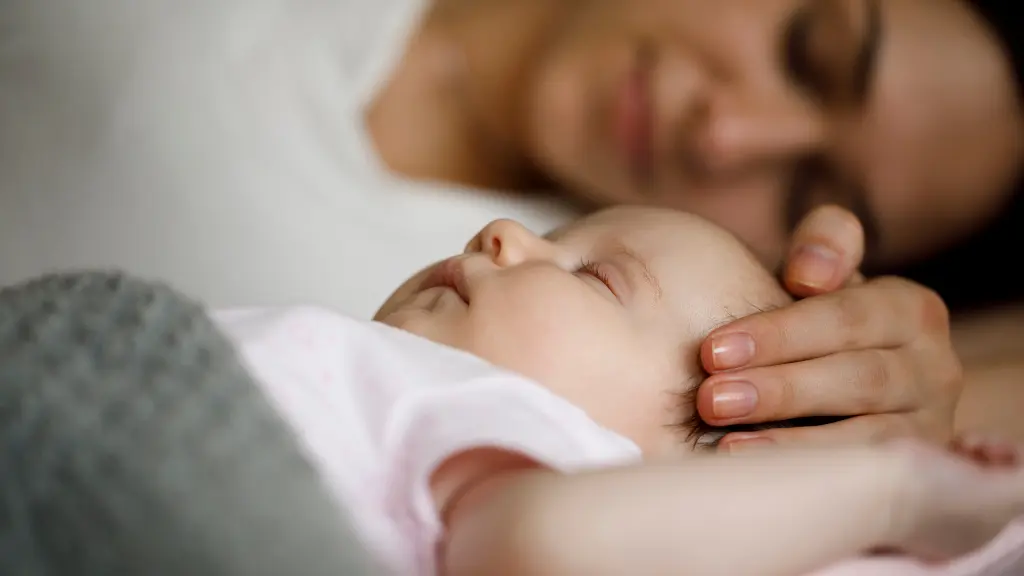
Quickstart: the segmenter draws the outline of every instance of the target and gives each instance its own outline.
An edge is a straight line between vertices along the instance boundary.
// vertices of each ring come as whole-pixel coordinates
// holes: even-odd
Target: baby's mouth
[[[420,286],[420,292],[439,287],[450,289],[456,293],[465,304],[470,304],[468,287],[463,265],[464,258],[454,257],[441,262],[429,273]]]

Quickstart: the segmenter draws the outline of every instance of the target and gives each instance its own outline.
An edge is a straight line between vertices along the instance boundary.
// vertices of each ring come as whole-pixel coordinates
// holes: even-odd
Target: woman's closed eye
[[[865,24],[859,27],[855,24],[858,10],[851,10],[847,3],[804,0],[804,4],[795,11],[784,29],[781,54],[782,64],[791,80],[801,89],[823,104],[862,104],[867,95],[875,70],[876,56],[880,40],[881,26],[877,0],[869,0],[863,4]]]

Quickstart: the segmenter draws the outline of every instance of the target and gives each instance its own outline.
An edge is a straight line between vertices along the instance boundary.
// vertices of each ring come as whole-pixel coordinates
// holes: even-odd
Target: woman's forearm
[[[1024,411],[1024,357],[1012,358],[994,358],[965,365],[965,385],[958,407],[956,417],[956,428],[958,432],[978,432],[996,435],[1018,443],[1024,443],[1024,419],[1021,415]]]
[[[994,310],[958,320],[952,327],[953,342],[964,366],[965,386],[958,408],[956,421],[957,431],[991,433],[1019,442],[1024,442],[1024,420],[1020,416],[1024,408],[1024,306],[1019,305]]]
[[[533,576],[652,574],[725,574],[798,575],[883,544],[898,520],[893,519],[899,472],[894,464],[876,450],[854,449],[823,452],[782,452],[730,457],[695,458],[679,465],[653,466],[568,476],[545,473],[528,473],[512,478],[451,527],[446,576],[469,574]]]
[[[1003,361],[1015,358],[1024,358],[1024,304],[999,307],[958,318],[951,324],[951,338],[957,353],[965,364],[972,365],[998,360]]]

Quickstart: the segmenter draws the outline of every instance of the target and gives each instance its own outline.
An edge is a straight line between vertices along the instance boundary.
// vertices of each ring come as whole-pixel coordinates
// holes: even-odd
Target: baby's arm
[[[534,576],[650,574],[744,574],[783,575],[799,574],[879,546],[890,544],[903,523],[901,489],[905,485],[906,467],[887,450],[865,449],[757,454],[734,457],[709,456],[674,465],[652,465],[571,475],[539,471],[510,472],[480,483],[452,511],[442,565],[446,576],[478,574]]]

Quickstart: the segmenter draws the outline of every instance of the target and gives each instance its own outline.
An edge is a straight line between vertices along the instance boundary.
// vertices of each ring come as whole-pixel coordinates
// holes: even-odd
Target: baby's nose
[[[503,267],[512,266],[543,256],[547,242],[517,222],[506,219],[493,221],[481,230],[466,247],[466,252],[477,252],[487,254],[497,265]]]

